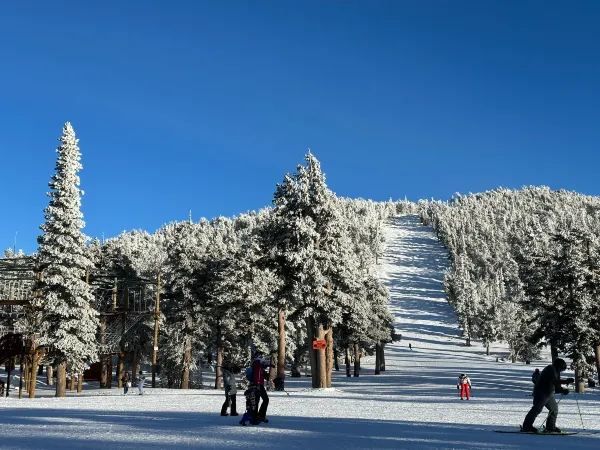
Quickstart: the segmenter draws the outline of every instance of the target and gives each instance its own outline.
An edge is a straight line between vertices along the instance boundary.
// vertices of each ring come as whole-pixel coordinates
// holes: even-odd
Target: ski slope
[[[402,341],[386,346],[386,371],[376,376],[372,371],[373,358],[364,358],[360,378],[346,378],[343,370],[334,374],[334,389],[311,390],[309,378],[285,380],[288,393],[270,392],[269,423],[255,427],[241,427],[236,417],[219,417],[223,392],[211,390],[190,390],[146,389],[146,395],[122,395],[116,388],[109,391],[89,388],[81,397],[73,394],[63,399],[52,398],[52,391],[39,382],[40,399],[0,399],[0,414],[2,418],[0,448],[183,448],[336,449],[340,448],[495,449],[545,448],[600,449],[600,435],[583,433],[573,436],[541,436],[494,433],[496,429],[516,429],[530,407],[531,371],[548,363],[543,361],[531,366],[495,360],[506,355],[504,346],[492,347],[492,356],[485,356],[484,349],[477,343],[467,348],[460,336],[455,317],[444,296],[442,280],[448,263],[446,253],[430,229],[421,225],[415,216],[391,218],[386,229],[386,252],[381,262],[380,275],[391,291],[391,306]],[[557,425],[563,429],[600,431],[600,393],[591,391],[580,397],[571,394],[561,401]],[[460,402],[455,386],[457,376],[464,371],[473,381],[473,399]],[[243,396],[238,395],[239,410],[243,410]],[[535,424],[540,424],[545,417],[544,413]]]

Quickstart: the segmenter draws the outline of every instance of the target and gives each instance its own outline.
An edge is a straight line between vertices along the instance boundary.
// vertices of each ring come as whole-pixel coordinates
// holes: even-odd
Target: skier
[[[252,364],[252,375],[253,379],[252,382],[256,387],[255,421],[258,423],[261,422],[268,422],[266,416],[269,400],[264,384],[265,378],[265,369],[270,365],[269,361],[263,359],[261,355],[257,353]],[[258,400],[262,398],[262,403]],[[258,407],[260,402],[260,408]]]
[[[558,357],[553,363],[545,367],[535,385],[534,390],[533,406],[525,417],[521,430],[524,432],[533,432],[537,433],[538,431],[533,425],[536,418],[546,406],[549,412],[546,423],[545,431],[560,433],[560,429],[556,427],[556,421],[558,413],[558,405],[555,399],[555,391],[565,395],[569,393],[568,389],[561,386],[563,384],[569,384],[574,382],[574,378],[568,378],[564,380],[560,378],[560,372],[565,371],[567,367],[565,361]]]
[[[230,416],[238,416],[236,409],[236,394],[237,392],[236,379],[232,369],[228,368],[222,368],[224,385],[225,387],[225,401],[222,406],[221,412],[221,416],[227,416],[227,410],[230,406]]]
[[[469,400],[471,387],[472,387],[471,382],[468,376],[464,374],[461,374],[458,378],[457,388],[459,391],[460,399],[464,401],[466,396],[466,400]]]
[[[144,388],[145,376],[144,376],[142,371],[140,369],[139,374],[138,381],[137,383],[139,395],[143,395],[144,393]]]

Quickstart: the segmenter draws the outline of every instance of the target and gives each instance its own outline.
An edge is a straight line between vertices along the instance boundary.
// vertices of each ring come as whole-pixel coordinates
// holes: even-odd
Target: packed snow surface
[[[386,346],[386,371],[379,375],[373,375],[373,357],[363,358],[361,377],[346,378],[343,370],[334,374],[334,389],[312,390],[308,378],[286,380],[287,393],[270,392],[269,424],[241,427],[237,418],[218,416],[224,393],[208,389],[184,391],[147,388],[145,396],[138,396],[135,388],[125,397],[119,389],[101,390],[90,387],[82,395],[72,394],[62,399],[52,398],[52,390],[39,383],[39,398],[32,400],[12,397],[0,400],[1,428],[0,448],[265,448],[341,449],[352,448],[415,448],[504,449],[533,448],[600,449],[600,392],[592,389],[581,395],[572,393],[561,399],[557,426],[580,433],[573,436],[543,436],[495,433],[494,430],[517,430],[531,404],[531,373],[535,367],[543,368],[549,361],[537,361],[529,365],[505,361],[506,347],[493,346],[488,357],[480,343],[465,348],[452,308],[447,303],[443,290],[443,276],[448,264],[447,254],[430,228],[422,226],[414,215],[390,219],[386,231],[387,247],[379,272],[391,291],[391,308],[396,317],[396,328],[403,340]],[[473,397],[468,401],[459,401],[455,381],[461,372],[468,374],[473,384]],[[238,393],[238,409],[243,411],[243,396]],[[540,426],[546,415],[544,411],[535,424]]]

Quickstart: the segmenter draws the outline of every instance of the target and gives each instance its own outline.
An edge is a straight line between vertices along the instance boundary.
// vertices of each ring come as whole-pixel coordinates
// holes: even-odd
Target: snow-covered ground
[[[392,309],[397,318],[397,331],[403,335],[402,341],[386,346],[386,372],[374,376],[371,357],[364,360],[360,378],[346,378],[344,372],[335,373],[333,389],[311,390],[308,378],[287,380],[288,393],[272,393],[269,408],[270,423],[255,427],[238,425],[238,418],[218,416],[224,394],[211,390],[182,391],[146,388],[146,395],[121,395],[120,390],[89,390],[79,396],[75,394],[63,399],[54,398],[40,385],[40,397],[34,400],[10,398],[0,400],[0,448],[248,448],[341,448],[495,448],[500,449],[533,448],[595,449],[600,447],[600,434],[587,433],[584,429],[600,432],[600,391],[592,391],[580,396],[572,393],[561,401],[558,427],[583,432],[574,436],[540,436],[493,433],[495,429],[516,429],[530,407],[531,373],[534,367],[542,367],[548,362],[537,362],[531,366],[495,360],[507,354],[503,346],[492,347],[492,356],[485,356],[482,346],[464,347],[452,310],[445,300],[441,284],[448,257],[430,229],[420,225],[416,217],[400,217],[390,221],[387,231],[387,249],[380,272],[392,294]],[[457,376],[464,371],[473,381],[473,399],[460,402],[455,387]],[[243,410],[243,395],[238,395],[238,409]],[[545,417],[544,413],[538,420],[538,426]]]

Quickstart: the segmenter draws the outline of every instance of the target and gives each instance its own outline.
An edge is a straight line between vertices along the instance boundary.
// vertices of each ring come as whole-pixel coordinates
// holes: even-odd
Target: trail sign
[[[317,350],[321,350],[326,349],[327,345],[326,340],[324,339],[314,339],[313,342],[313,349]]]

